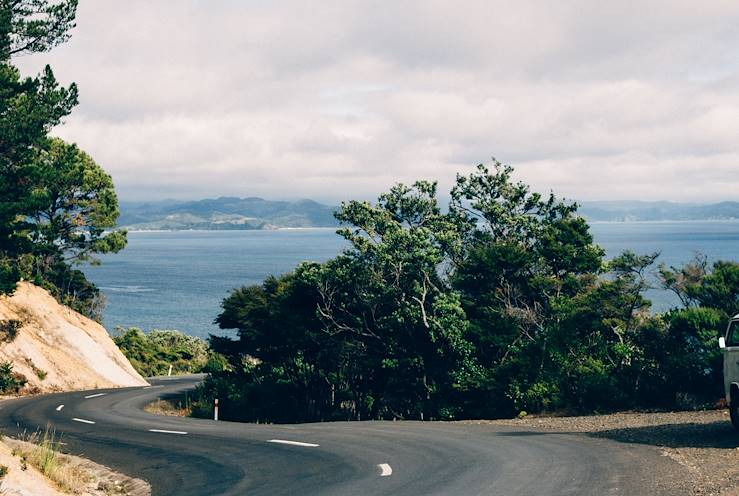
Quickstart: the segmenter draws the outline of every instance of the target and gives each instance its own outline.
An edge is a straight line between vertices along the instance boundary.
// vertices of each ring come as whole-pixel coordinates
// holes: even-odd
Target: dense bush
[[[334,419],[499,417],[546,410],[589,412],[639,407],[656,408],[710,404],[721,395],[721,357],[715,342],[730,313],[738,311],[739,265],[733,262],[697,263],[681,268],[660,267],[660,283],[680,296],[686,307],[655,316],[644,293],[655,282],[650,280],[657,254],[625,253],[606,261],[575,205],[531,192],[525,185],[511,181],[512,168],[496,163],[491,171],[481,165],[474,174],[459,177],[446,213],[438,206],[435,183],[419,182],[410,188],[399,184],[375,203],[348,202],[336,215],[346,227],[338,231],[351,245],[347,251],[327,263],[303,263],[293,273],[234,291],[225,301],[217,321],[222,328],[238,330],[238,340],[211,337],[211,346],[228,360],[230,366],[212,374],[199,390],[201,413],[208,414],[213,397],[220,398],[224,419],[285,422]]]
[[[17,336],[19,331],[23,325],[22,321],[15,319],[7,319],[5,320],[0,320],[0,342],[12,342]]]
[[[21,374],[13,371],[13,366],[11,362],[0,362],[0,393],[6,394],[10,393],[17,394],[27,383],[27,379]]]
[[[140,329],[133,327],[126,330],[119,328],[119,334],[113,338],[115,342],[134,367],[142,376],[147,377],[167,374],[171,365],[173,374],[198,373],[208,371],[221,371],[224,367],[224,359],[211,352],[207,344],[203,339],[187,335],[179,331],[171,330],[154,330],[146,334]]]

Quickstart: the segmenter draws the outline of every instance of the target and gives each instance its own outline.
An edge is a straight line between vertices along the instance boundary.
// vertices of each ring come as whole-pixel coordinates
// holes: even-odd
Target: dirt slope
[[[0,296],[0,320],[15,319],[23,323],[16,337],[10,342],[0,342],[0,361],[12,361],[15,371],[21,373],[29,380],[26,390],[44,392],[147,385],[146,381],[136,372],[111,339],[103,326],[60,304],[45,290],[26,282],[21,282],[12,297]]]

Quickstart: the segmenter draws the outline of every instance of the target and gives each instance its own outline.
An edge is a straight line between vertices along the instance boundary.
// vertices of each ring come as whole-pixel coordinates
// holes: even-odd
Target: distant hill
[[[293,227],[336,227],[338,223],[333,215],[335,208],[310,200],[288,201],[272,201],[254,197],[247,198],[221,197],[194,201],[185,201],[166,200],[155,202],[122,202],[119,225],[131,229],[154,230],[186,230],[191,229],[214,230],[243,230],[266,229]]]
[[[590,221],[632,222],[637,221],[694,221],[717,220],[739,220],[739,202],[728,201],[712,204],[700,204],[678,203],[659,201],[655,202],[637,201],[594,201],[592,202],[581,202],[579,212]]]
[[[228,197],[193,201],[164,200],[155,202],[122,202],[119,225],[130,229],[153,230],[186,230],[190,229],[213,230],[244,230],[305,227],[337,227],[338,223],[333,215],[336,208],[310,200],[288,201],[272,201],[254,197],[244,198]],[[590,221],[625,222],[650,221],[680,221],[739,220],[739,202],[730,201],[712,204],[694,204],[659,201],[592,201],[580,203],[579,213]]]

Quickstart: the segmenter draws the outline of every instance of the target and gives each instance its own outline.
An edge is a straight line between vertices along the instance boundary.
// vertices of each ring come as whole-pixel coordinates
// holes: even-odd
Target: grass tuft
[[[193,406],[192,402],[187,394],[183,398],[177,399],[163,399],[159,398],[155,401],[145,406],[144,411],[158,415],[186,417],[191,415]]]
[[[83,492],[90,480],[90,476],[80,467],[70,463],[60,455],[61,442],[58,438],[53,428],[47,427],[41,436],[36,435],[28,441],[34,445],[26,450],[22,449],[18,450],[21,458],[22,466],[27,463],[33,466],[65,492],[74,493]]]

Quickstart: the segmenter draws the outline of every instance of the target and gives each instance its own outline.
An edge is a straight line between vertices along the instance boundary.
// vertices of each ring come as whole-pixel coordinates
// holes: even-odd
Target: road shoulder
[[[521,429],[574,433],[630,444],[636,444],[652,448],[661,455],[675,461],[683,469],[681,474],[666,469],[654,474],[661,484],[673,486],[676,491],[688,489],[692,494],[729,495],[739,495],[739,436],[731,426],[727,410],[711,410],[692,412],[663,412],[657,413],[627,412],[605,415],[566,417],[531,416],[519,419],[467,421],[468,423],[511,426]]]
[[[0,465],[7,467],[7,472],[2,481],[1,494],[11,496],[53,496],[73,494],[84,496],[106,496],[115,495],[138,496],[151,496],[151,487],[147,482],[140,479],[133,478],[87,459],[77,456],[59,453],[51,455],[54,459],[53,464],[46,462],[47,466],[54,465],[45,475],[36,459],[49,455],[36,456],[40,449],[38,444],[5,437],[0,444]],[[44,459],[39,462],[45,463]]]

